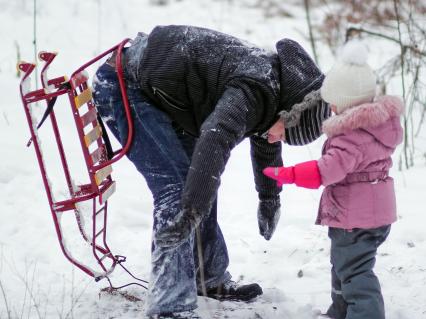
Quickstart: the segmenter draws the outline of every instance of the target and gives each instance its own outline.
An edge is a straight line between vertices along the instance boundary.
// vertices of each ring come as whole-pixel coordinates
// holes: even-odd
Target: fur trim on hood
[[[285,126],[285,128],[289,128],[295,126],[299,124],[302,113],[306,110],[311,109],[318,106],[319,102],[321,100],[320,90],[316,90],[309,93],[304,97],[303,101],[294,105],[290,111],[284,110],[278,113],[283,122]]]
[[[389,120],[390,118],[400,116],[404,111],[404,106],[402,101],[399,97],[393,96],[382,96],[377,98],[374,102],[362,104],[358,106],[347,109],[342,113],[331,117],[324,122],[322,128],[323,132],[329,137],[331,137],[352,130],[360,128],[368,128],[375,127]]]

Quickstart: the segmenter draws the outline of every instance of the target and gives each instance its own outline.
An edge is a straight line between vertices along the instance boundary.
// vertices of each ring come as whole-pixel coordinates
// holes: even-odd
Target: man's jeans
[[[377,249],[386,239],[390,231],[391,225],[370,229],[356,229],[349,231],[342,229],[330,227],[328,233],[331,240],[332,286],[332,304],[327,312],[330,317],[336,319],[384,319],[385,315],[384,304],[379,281],[373,271]]]
[[[168,224],[181,209],[181,196],[196,139],[180,130],[175,125],[167,115],[154,106],[143,96],[137,83],[126,80],[127,93],[133,117],[134,135],[130,149],[127,155],[145,179],[152,193],[154,201],[153,224],[153,239],[158,231]],[[190,239],[174,250],[158,248],[152,240],[152,265],[149,288],[147,315],[163,313],[185,311],[196,308],[197,289],[196,276],[198,265],[197,249],[193,234]],[[123,146],[126,142],[128,129],[119,86],[117,76],[113,68],[105,64],[98,69],[93,85],[95,103],[98,111],[112,132]],[[229,262],[227,248],[222,234],[217,222],[216,201],[209,215],[200,226],[201,240],[203,252],[205,283],[207,287],[215,287],[231,277],[226,270]]]

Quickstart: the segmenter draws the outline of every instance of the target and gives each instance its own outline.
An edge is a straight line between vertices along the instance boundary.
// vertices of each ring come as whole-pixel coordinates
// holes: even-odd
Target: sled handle
[[[133,137],[133,131],[134,131],[132,118],[130,106],[128,100],[123,73],[122,62],[122,51],[125,44],[131,40],[127,38],[122,41],[122,42],[106,51],[100,55],[86,63],[78,69],[71,75],[71,79],[76,75],[85,69],[89,66],[116,50],[117,50],[116,61],[116,67],[118,79],[126,116],[128,127],[128,131],[127,140],[125,146],[121,149],[115,151],[112,159],[106,161],[92,167],[92,171],[97,171],[120,160],[127,152],[130,148]]]
[[[93,169],[98,170],[119,160],[126,154],[130,147],[133,139],[133,130],[134,132],[132,117],[126,89],[123,72],[122,61],[122,50],[124,46],[130,39],[126,39],[120,43],[117,50],[116,61],[116,66],[119,83],[127,121],[128,125],[128,131],[127,140],[125,146],[120,150],[114,152],[114,157],[110,160],[100,164]]]
[[[35,63],[30,63],[23,61],[19,61],[17,64],[17,70],[24,73],[24,74],[21,79],[20,84],[20,91],[22,100],[24,103],[24,96],[31,90],[25,84],[30,75],[33,71],[35,69],[36,65]]]
[[[42,70],[40,75],[41,77],[41,81],[42,85],[46,92],[46,93],[50,93],[51,89],[48,82],[47,73],[49,66],[56,56],[58,52],[52,52],[42,51],[40,52],[39,52],[38,56],[40,60],[45,62],[45,64]]]

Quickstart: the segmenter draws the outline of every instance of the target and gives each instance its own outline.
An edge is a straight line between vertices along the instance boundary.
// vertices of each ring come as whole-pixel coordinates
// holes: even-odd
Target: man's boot
[[[207,297],[219,300],[246,301],[245,302],[252,300],[263,293],[262,288],[256,283],[249,284],[245,285],[241,285],[231,280],[229,280],[217,287],[207,289]],[[199,292],[198,295],[202,296],[203,294]]]

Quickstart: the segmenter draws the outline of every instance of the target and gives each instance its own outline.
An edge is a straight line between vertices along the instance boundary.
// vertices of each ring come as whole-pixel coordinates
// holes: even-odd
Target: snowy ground
[[[25,148],[29,133],[18,92],[19,80],[16,75],[17,46],[23,59],[33,61],[32,1],[0,1],[0,36],[2,43],[0,54],[0,85],[2,94],[0,121],[0,144],[2,157],[0,171],[0,318],[144,318],[144,289],[129,287],[128,292],[141,298],[141,302],[129,302],[124,297],[98,294],[108,284],[103,281],[97,283],[66,261],[59,248],[33,148]],[[231,261],[230,270],[236,280],[261,283],[265,295],[250,304],[226,303],[200,298],[199,311],[203,318],[311,318],[316,309],[325,310],[329,301],[329,243],[325,228],[313,225],[321,192],[286,187],[282,194],[283,214],[273,239],[267,243],[258,233],[256,216],[257,198],[253,184],[247,143],[242,143],[233,152],[224,175],[219,195],[219,219],[228,245]],[[126,37],[132,37],[139,31],[148,31],[158,24],[191,24],[213,28],[241,37],[259,45],[272,49],[276,41],[283,37],[292,37],[308,47],[303,12],[295,10],[296,18],[266,18],[255,8],[242,9],[232,1],[184,0],[165,7],[148,6],[147,0],[128,0],[117,6],[116,1],[46,1],[39,1],[38,46],[40,50],[58,50],[59,54],[49,71],[51,76],[69,74],[87,60]],[[426,319],[426,285],[425,198],[426,174],[425,159],[419,155],[416,159],[417,167],[400,173],[395,167],[392,172],[396,182],[399,216],[388,241],[380,249],[376,269],[381,281],[389,319]],[[148,279],[150,261],[149,250],[152,206],[150,194],[143,180],[126,159],[114,166],[114,178],[117,182],[117,191],[110,200],[109,243],[114,253],[128,256],[127,267],[142,278]],[[307,147],[295,148],[285,147],[283,155],[286,164],[317,158],[323,139]],[[64,139],[75,141],[68,106],[58,101],[57,114],[63,121]],[[40,130],[45,155],[55,170],[55,160],[49,139],[49,123]],[[58,182],[61,178],[57,170],[49,175],[56,190],[55,196],[62,197],[66,188]],[[67,229],[69,245],[82,252],[74,235],[78,229],[71,225]],[[130,279],[118,270],[112,278],[116,284],[127,283]],[[424,131],[417,143],[420,150],[426,147],[426,135]],[[78,162],[78,153],[72,151],[68,157],[71,162]],[[328,67],[330,59],[322,55],[323,67]],[[381,58],[379,52],[372,50],[376,60]],[[397,164],[401,149],[394,155]]]

